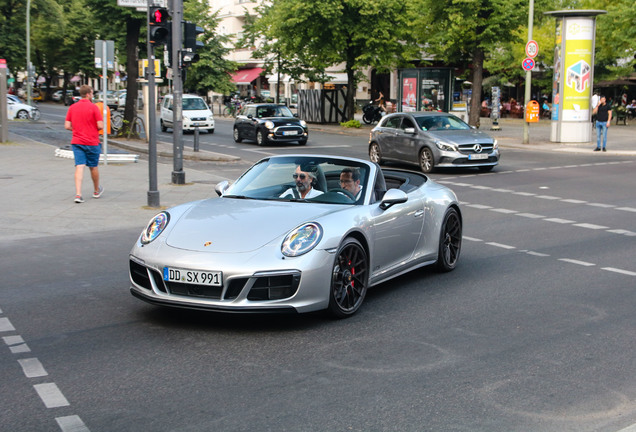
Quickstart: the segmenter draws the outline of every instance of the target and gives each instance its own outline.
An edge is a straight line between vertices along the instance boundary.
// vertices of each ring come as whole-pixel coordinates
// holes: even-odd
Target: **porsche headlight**
[[[310,251],[320,242],[322,235],[322,227],[316,223],[308,223],[300,226],[291,231],[285,238],[281,246],[281,252],[286,256],[293,257],[302,255]]]
[[[149,222],[147,226],[142,233],[140,240],[142,244],[147,244],[151,242],[155,239],[161,234],[168,224],[170,217],[169,213],[165,212],[161,212],[152,218]]]
[[[436,141],[435,143],[437,147],[441,150],[448,151],[458,151],[456,145],[444,142],[445,141]]]
[[[274,123],[271,121],[266,121],[264,124],[265,128],[270,129],[270,130],[274,128]]]

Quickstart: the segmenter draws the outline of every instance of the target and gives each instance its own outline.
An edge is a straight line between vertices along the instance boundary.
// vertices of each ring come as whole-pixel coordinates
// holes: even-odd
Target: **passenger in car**
[[[360,184],[360,170],[357,168],[353,168],[347,167],[342,170],[340,176],[340,180],[339,180],[341,188],[346,190],[352,194],[355,197],[356,201],[359,199],[362,194],[362,187]]]

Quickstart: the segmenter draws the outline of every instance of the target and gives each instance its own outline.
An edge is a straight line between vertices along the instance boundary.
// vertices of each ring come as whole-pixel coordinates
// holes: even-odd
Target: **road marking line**
[[[4,332],[15,331],[14,327],[11,323],[8,318],[0,318],[0,332]]]
[[[32,352],[26,343],[18,345],[12,346],[10,348],[11,353],[16,354]]]
[[[636,272],[629,271],[616,268],[609,267],[605,267],[601,269],[604,270],[631,276],[636,276]]]
[[[90,431],[83,422],[80,417],[76,415],[61,417],[54,418],[60,427],[63,432],[88,432]]]
[[[516,195],[525,196],[529,197],[532,196],[536,196],[536,194],[535,193],[525,192],[512,192]]]
[[[528,172],[532,170],[529,169],[521,169],[514,171],[518,173],[523,172]]]
[[[559,197],[546,195],[537,195],[536,198],[544,199],[549,200],[559,200],[563,198]]]
[[[516,247],[508,245],[498,243],[494,242],[487,242],[486,244],[497,247],[510,250],[511,249],[516,249]]]
[[[531,213],[517,213],[514,215],[530,218],[537,219],[541,218],[541,219],[545,218],[545,216]]]
[[[463,236],[464,241],[465,240],[478,242],[482,242],[483,240],[476,238],[465,236]]]
[[[618,208],[615,209],[618,210],[633,212],[636,212],[636,208],[626,207],[620,207]]]
[[[587,202],[587,201],[575,199],[563,199],[562,202],[577,204],[586,204]]]
[[[571,224],[575,222],[575,221],[565,219],[557,218],[545,218],[544,220],[546,221],[558,223],[563,224]]]
[[[595,264],[593,263],[571,259],[565,258],[561,258],[557,260],[561,261],[566,262],[583,266],[595,266]]]
[[[21,366],[26,377],[29,378],[33,378],[38,377],[47,376],[48,374],[41,363],[37,358],[29,358],[25,359],[19,359],[18,362]]]
[[[5,342],[8,346],[21,344],[25,342],[23,338],[21,336],[17,335],[15,336],[7,336],[3,337],[4,342]]]
[[[597,230],[602,229],[607,229],[610,227],[593,224],[587,223],[580,223],[578,224],[574,224],[574,226],[576,226],[584,228]]]
[[[617,207],[615,205],[599,203],[588,203],[587,205],[595,207],[606,208],[613,208]]]
[[[502,208],[493,208],[495,209],[490,209],[490,211],[507,214],[517,213],[517,211],[515,210],[506,209]]]
[[[615,232],[623,235],[630,236],[636,236],[636,232],[634,232],[626,230],[620,229],[616,229],[618,230],[608,230],[608,232]]]
[[[37,384],[33,386],[47,408],[54,408],[66,406],[70,405],[66,398],[64,396],[55,383],[46,383],[42,384]]]
[[[531,251],[527,251],[524,253],[526,253],[533,256],[544,257],[549,257],[550,255],[548,254]]]
[[[479,209],[492,209],[492,207],[490,206],[478,204],[470,204],[469,207],[471,207]]]

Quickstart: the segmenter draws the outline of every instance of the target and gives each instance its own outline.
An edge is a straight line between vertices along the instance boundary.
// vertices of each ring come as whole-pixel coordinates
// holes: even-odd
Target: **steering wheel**
[[[353,202],[357,201],[356,200],[355,196],[352,193],[345,189],[341,188],[332,188],[334,189],[330,189],[329,192],[339,193],[344,195],[348,198]]]

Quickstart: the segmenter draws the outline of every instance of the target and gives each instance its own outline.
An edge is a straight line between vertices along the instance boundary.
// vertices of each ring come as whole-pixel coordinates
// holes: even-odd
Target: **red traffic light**
[[[169,21],[170,17],[168,9],[164,8],[156,7],[150,8],[149,21],[150,25],[164,25]]]

